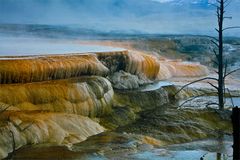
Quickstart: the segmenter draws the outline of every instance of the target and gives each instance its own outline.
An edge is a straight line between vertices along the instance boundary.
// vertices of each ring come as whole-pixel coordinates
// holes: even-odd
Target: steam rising
[[[136,32],[153,33],[176,34],[213,34],[216,25],[215,8],[209,5],[207,0],[196,0],[192,1],[188,0],[122,0],[73,0],[0,0],[0,23],[37,24],[71,25],[91,29],[96,29],[101,31]],[[231,5],[227,9],[228,13],[235,18],[227,23],[229,25],[236,25],[239,20],[240,14],[238,11],[240,4],[238,0],[233,0]],[[240,34],[236,30],[226,34],[238,35]]]

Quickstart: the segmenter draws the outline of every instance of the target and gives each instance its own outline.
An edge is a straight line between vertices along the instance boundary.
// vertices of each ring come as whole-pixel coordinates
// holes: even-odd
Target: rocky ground
[[[105,116],[100,119],[100,124],[109,130],[108,131],[88,138],[87,140],[69,147],[49,145],[42,145],[26,146],[16,151],[14,159],[31,159],[36,156],[41,159],[58,159],[63,157],[67,159],[154,159],[158,160],[165,159],[184,159],[187,157],[190,159],[205,157],[206,158],[215,159],[218,153],[226,158],[231,158],[231,150],[226,148],[231,145],[231,137],[227,136],[231,134],[230,111],[219,111],[215,109],[199,108],[192,106],[188,106],[188,108],[178,108],[178,103],[172,99],[172,93],[177,89],[173,86],[167,86],[145,92],[139,90],[125,91],[115,90],[115,100],[113,110],[109,115]],[[196,89],[187,89],[180,94],[184,97],[188,97],[202,93]],[[158,97],[160,101],[154,101]],[[129,97],[136,97],[134,98],[127,98]]]
[[[77,64],[82,58],[77,55],[67,56],[59,68],[57,61],[65,58],[52,57],[51,61],[41,58],[35,61],[23,60],[37,65],[41,69],[32,70],[30,66],[26,72],[24,65],[21,69],[21,63],[11,61],[16,66],[8,69],[8,59],[2,64],[1,73],[6,77],[0,82],[5,83],[17,83],[33,82],[24,84],[1,84],[1,101],[12,106],[2,113],[1,119],[4,123],[0,126],[6,130],[1,130],[3,134],[1,142],[2,157],[10,153],[8,158],[19,159],[32,159],[36,158],[43,159],[160,159],[198,159],[202,158],[211,159],[221,156],[229,159],[231,155],[231,149],[226,149],[232,143],[231,136],[231,127],[230,116],[231,100],[228,99],[228,108],[224,111],[219,111],[213,106],[206,107],[202,106],[210,100],[216,100],[216,91],[210,89],[207,82],[198,83],[182,91],[176,97],[175,94],[181,85],[199,78],[207,73],[206,67],[196,63],[187,63],[180,60],[170,60],[166,58],[180,58],[184,60],[194,60],[207,63],[210,69],[210,76],[217,76],[211,72],[214,67],[210,62],[211,56],[207,56],[212,47],[205,37],[167,37],[160,39],[143,39],[139,40],[90,42],[94,43],[121,47],[123,45],[127,48],[147,52],[147,54],[141,52],[101,53],[86,55],[82,65]],[[226,97],[234,96],[235,102],[239,103],[239,79],[235,77],[229,77],[226,83],[231,92]],[[239,54],[238,42],[227,41],[230,45],[228,51],[231,51],[231,56]],[[186,103],[180,107],[183,102],[194,96],[198,96],[206,92],[206,96],[200,96],[191,103]],[[19,67],[23,74],[18,74],[14,70]],[[13,137],[8,134],[10,129],[14,129]],[[14,142],[16,142],[16,151],[12,152]],[[36,62],[43,61],[46,65],[42,66]],[[73,76],[80,76],[84,79],[74,79]],[[12,92],[14,88],[18,88],[18,92]],[[58,133],[63,133],[57,139]],[[163,82],[158,80],[169,79]],[[30,127],[25,129],[27,123]],[[98,70],[102,71],[100,75]],[[12,81],[17,78],[17,81]]]

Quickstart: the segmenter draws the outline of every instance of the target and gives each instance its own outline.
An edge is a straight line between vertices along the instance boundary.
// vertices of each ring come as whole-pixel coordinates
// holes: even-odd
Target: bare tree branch
[[[215,41],[211,40],[211,42],[217,46],[218,47],[219,47],[219,43],[218,45]]]
[[[227,73],[227,69],[228,65],[227,59],[225,60],[224,69],[224,78]]]
[[[224,79],[228,76],[235,72],[238,72],[236,71],[240,70],[240,68],[238,68],[236,69],[231,71],[224,76]]]
[[[212,70],[217,74],[220,73],[216,70]]]
[[[209,82],[207,82],[207,83],[217,90],[220,89],[218,87]]]
[[[231,0],[226,0],[224,2],[225,5],[224,5],[224,8],[227,8],[231,4]],[[228,2],[228,3],[227,2]],[[226,4],[227,3],[227,4]]]
[[[226,97],[225,99],[226,93],[226,86],[224,81],[224,91],[223,96],[224,94],[224,106],[226,103]]]
[[[232,96],[229,89],[227,88],[226,88],[230,96],[231,101],[232,105],[232,107],[234,107],[234,103],[232,97]]]
[[[219,65],[218,62],[212,59],[211,61],[216,65]]]
[[[232,19],[232,17],[230,16],[227,16],[222,18],[226,19]]]
[[[240,26],[234,26],[232,27],[227,27],[222,30],[223,31],[231,29],[240,29]]]
[[[219,60],[218,55],[215,49],[213,49],[214,54],[218,62],[219,65]]]
[[[218,79],[211,77],[204,77],[206,78],[202,78],[191,82],[183,86],[176,92],[174,96],[175,96],[181,91],[188,86],[195,83],[206,80],[213,80],[218,81]]]
[[[223,4],[224,3],[225,3],[229,1],[232,1],[230,0],[224,0]]]
[[[218,5],[213,3],[209,3],[207,4],[213,6],[217,8],[218,6]]]
[[[215,37],[206,35],[206,37],[210,38],[218,42],[218,39]]]
[[[198,95],[186,100],[187,101],[185,101],[177,108],[180,108],[185,104],[188,102],[193,100],[197,98],[202,96],[207,95],[207,93],[203,93],[203,94]]]

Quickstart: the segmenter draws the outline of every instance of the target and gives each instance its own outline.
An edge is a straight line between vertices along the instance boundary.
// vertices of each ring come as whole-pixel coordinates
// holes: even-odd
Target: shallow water
[[[232,98],[234,106],[240,106],[240,98],[238,97],[234,97]],[[226,99],[229,101],[230,100],[231,102],[231,99],[230,98]]]
[[[67,147],[47,146],[29,146],[24,148],[17,151],[14,159],[32,159],[36,158],[43,159],[87,159],[96,160],[115,159],[124,160],[128,159],[151,160],[198,160],[202,157],[205,160],[230,160],[232,155],[232,144],[231,137],[225,136],[222,140],[216,139],[207,139],[186,143],[167,146],[159,148],[152,148],[145,145],[137,142],[132,136],[128,136],[125,134],[113,133],[109,133],[111,134],[106,134],[108,138],[107,140],[102,136],[95,136],[84,142],[73,146],[73,150],[69,150]],[[217,159],[220,155],[222,158]]]
[[[232,142],[231,137],[227,136],[226,136],[222,138],[224,139],[209,139],[201,140],[193,142],[174,145],[169,146],[165,148],[157,149],[150,151],[145,152],[134,155],[133,157],[137,159],[142,159],[163,160],[197,160],[201,158],[202,156],[203,160],[228,160],[232,159]],[[222,157],[219,159],[217,159],[217,157]]]
[[[97,52],[122,51],[126,49],[120,48],[116,48],[107,46],[93,45],[82,44],[72,43],[68,41],[46,40],[37,39],[29,38],[24,38],[0,37],[0,56],[24,56],[35,55],[56,54],[61,54],[78,53]]]
[[[142,91],[140,92],[153,91],[165,86],[169,86],[174,85],[170,82],[166,81],[161,81],[151,84],[146,85],[139,88],[138,90]]]
[[[217,153],[213,153],[200,150],[188,150],[184,151],[182,150],[176,151],[172,151],[160,149],[158,150],[153,151],[155,152],[146,152],[134,155],[133,158],[135,159],[148,160],[152,159],[150,160],[198,160],[202,157],[204,156],[204,159],[202,160],[228,160],[228,159],[230,160],[230,157],[226,155],[222,155],[222,157],[221,159],[217,159]]]

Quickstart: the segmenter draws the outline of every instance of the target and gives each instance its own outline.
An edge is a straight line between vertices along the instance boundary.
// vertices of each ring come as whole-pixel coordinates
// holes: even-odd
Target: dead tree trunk
[[[236,107],[232,109],[232,115],[231,119],[232,118],[233,134],[233,160],[240,160],[240,108]]]
[[[221,0],[220,3],[219,8],[217,12],[218,16],[218,31],[217,29],[218,35],[218,40],[219,44],[218,45],[218,49],[219,53],[217,59],[218,57],[218,95],[219,105],[219,109],[222,110],[224,109],[224,86],[223,69],[223,29],[224,11],[224,0]]]
[[[226,77],[235,72],[240,70],[240,68],[230,71],[227,74],[227,68],[228,66],[226,57],[223,56],[223,32],[226,30],[240,28],[240,26],[232,26],[224,28],[224,19],[231,19],[232,17],[225,16],[225,9],[231,2],[231,0],[216,0],[216,3],[211,4],[216,8],[218,27],[214,29],[216,30],[218,34],[217,38],[209,36],[212,40],[211,41],[216,47],[213,51],[215,55],[216,59],[213,60],[214,63],[217,64],[218,68],[216,72],[217,72],[218,76],[217,78],[209,77],[202,78],[189,83],[181,87],[175,94],[175,96],[182,90],[191,84],[206,80],[213,80],[217,82],[217,86],[210,82],[208,82],[213,88],[217,90],[218,98],[218,103],[213,103],[218,105],[220,110],[224,110],[225,92],[226,88],[225,87],[225,81]]]

